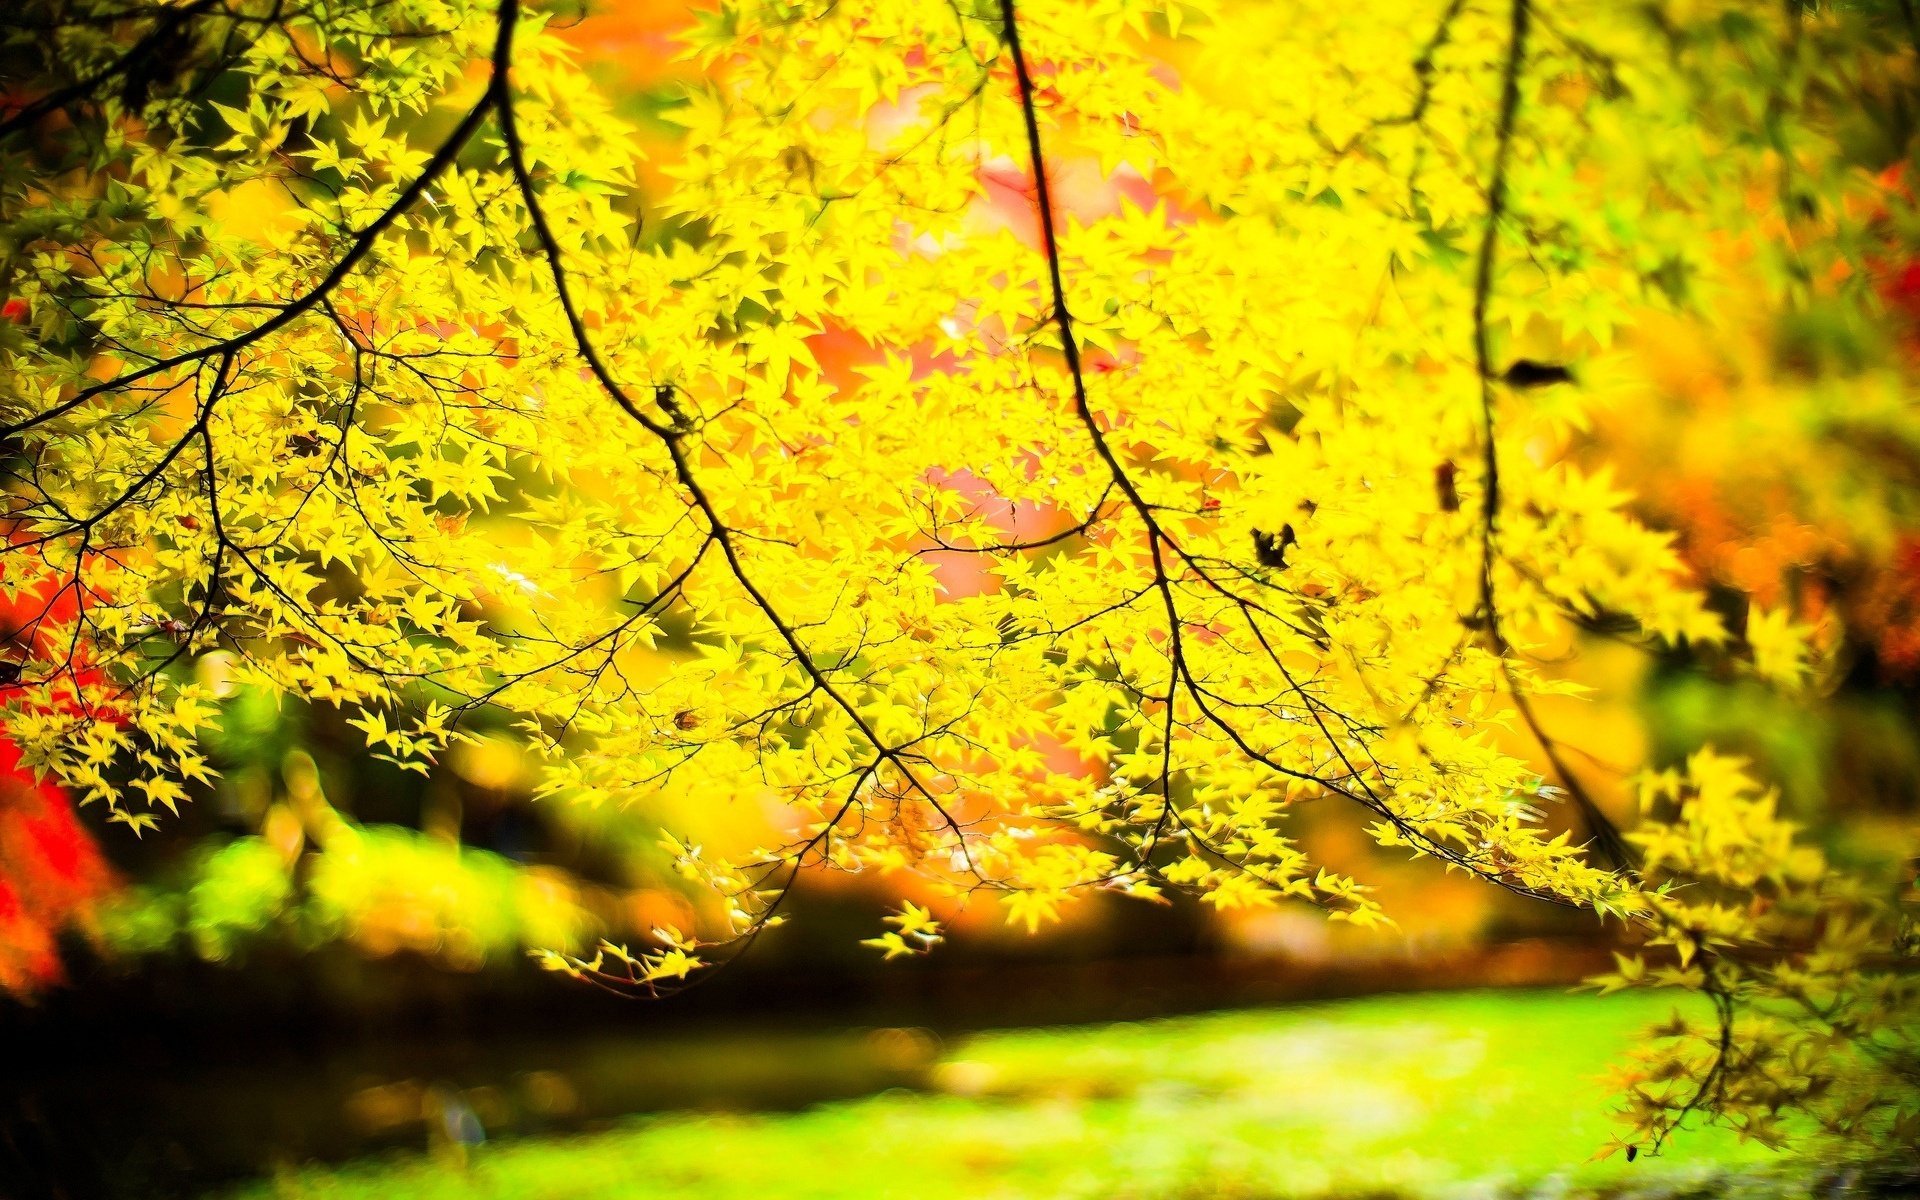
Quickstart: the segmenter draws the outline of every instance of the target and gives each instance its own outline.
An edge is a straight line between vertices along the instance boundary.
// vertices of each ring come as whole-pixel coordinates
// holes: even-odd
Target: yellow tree
[[[1732,640],[1671,549],[1579,448],[1591,412],[1622,397],[1615,337],[1645,311],[1706,306],[1757,272],[1781,303],[1844,284],[1846,203],[1867,181],[1843,144],[1847,80],[1914,70],[1892,10],[1754,12],[1735,2],[1278,6],[1220,0],[733,0],[694,10],[683,40],[703,79],[668,116],[686,132],[670,160],[650,163],[538,5],[514,0],[207,0],[149,5],[33,0],[4,22],[10,110],[0,127],[8,599],[33,604],[9,670],[3,716],[25,759],[139,832],[211,778],[200,735],[221,713],[210,675],[345,710],[372,752],[423,771],[477,713],[503,714],[544,764],[543,795],[582,804],[670,793],[714,806],[777,802],[790,840],[725,860],[676,839],[673,853],[727,910],[724,924],[549,965],[650,990],[688,976],[710,948],[768,928],[802,868],[917,873],[940,891],[997,895],[1014,921],[1044,923],[1075,893],[1188,891],[1221,908],[1302,900],[1345,922],[1385,920],[1363,883],[1312,864],[1287,832],[1299,805],[1349,804],[1379,840],[1529,897],[1620,918],[1655,946],[1612,979],[1705,991],[1714,1019],[1672,1027],[1628,1085],[1631,1154],[1699,1114],[1772,1140],[1791,1107],[1852,1138],[1916,1137],[1910,941],[1884,881],[1832,876],[1737,767],[1711,756],[1648,784],[1649,819],[1624,840],[1584,797],[1533,713],[1547,658],[1583,628],[1712,653],[1798,687],[1819,667],[1804,629],[1762,613]],[[892,955],[931,946],[939,926],[911,906],[875,942]],[[1549,777],[1494,736],[1511,723],[1538,736]],[[1583,810],[1578,837],[1546,812],[1566,788]]]

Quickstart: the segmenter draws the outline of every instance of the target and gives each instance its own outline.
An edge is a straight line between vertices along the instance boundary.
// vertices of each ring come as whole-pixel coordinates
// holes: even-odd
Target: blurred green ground
[[[653,1116],[598,1134],[492,1143],[478,1149],[464,1168],[448,1154],[417,1154],[290,1171],[227,1196],[242,1198],[585,1200],[682,1197],[704,1200],[896,1197],[914,1200],[1198,1200],[1203,1197],[1496,1195],[1516,1191],[1674,1193],[1737,1164],[1762,1164],[1776,1156],[1716,1133],[1691,1135],[1659,1160],[1590,1162],[1612,1131],[1604,1074],[1648,1024],[1673,1008],[1659,997],[1476,992],[1395,997],[1094,1027],[985,1033],[954,1041],[939,1052],[926,1091],[896,1090],[793,1114]]]

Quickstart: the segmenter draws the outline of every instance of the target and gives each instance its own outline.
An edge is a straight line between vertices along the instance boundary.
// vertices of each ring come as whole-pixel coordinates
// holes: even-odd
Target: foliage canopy
[[[1859,1142],[1918,1139],[1907,880],[1834,873],[1736,761],[1707,752],[1643,785],[1648,814],[1624,840],[1584,797],[1532,710],[1584,636],[1621,636],[1800,689],[1820,684],[1830,641],[1778,605],[1728,623],[1583,439],[1596,413],[1644,403],[1652,385],[1622,346],[1644,314],[1710,312],[1737,295],[1874,313],[1873,265],[1916,219],[1879,169],[1909,153],[1907,109],[1875,99],[1912,85],[1915,55],[1896,5],[1767,9],[1718,0],[1291,5],[1211,0],[729,0],[700,10],[684,46],[705,74],[665,116],[685,132],[676,157],[654,163],[569,49],[564,10],[462,0],[31,0],[3,22],[12,106],[0,127],[7,601],[26,606],[0,704],[24,761],[142,831],[212,780],[203,735],[240,687],[342,708],[375,754],[418,770],[481,723],[505,726],[543,761],[543,795],[587,805],[670,791],[711,805],[778,804],[791,840],[737,856],[672,842],[679,865],[717,898],[712,929],[660,929],[657,947],[549,957],[557,970],[650,989],[688,976],[707,948],[766,929],[802,867],[916,873],[945,893],[994,893],[1014,920],[1038,925],[1087,889],[1251,907],[1296,898],[1363,925],[1387,919],[1361,882],[1311,862],[1287,830],[1298,805],[1351,803],[1377,839],[1523,894],[1616,917],[1650,944],[1607,983],[1690,987],[1715,1000],[1709,1027],[1675,1021],[1627,1079],[1630,1154],[1698,1115],[1777,1142],[1799,1118]],[[891,956],[932,946],[939,923],[910,904],[874,942]],[[1548,773],[1516,751],[1507,727],[1537,735]],[[1549,812],[1566,788],[1583,814],[1574,830]]]

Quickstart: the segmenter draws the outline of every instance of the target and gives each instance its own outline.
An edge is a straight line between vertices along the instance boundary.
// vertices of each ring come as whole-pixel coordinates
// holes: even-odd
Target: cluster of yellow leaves
[[[677,465],[586,376],[507,164],[482,155],[449,168],[315,311],[217,361],[144,383],[75,410],[33,431],[43,467],[20,512],[52,553],[75,540],[60,514],[101,512],[78,536],[129,576],[76,624],[135,720],[124,727],[18,709],[14,729],[40,761],[134,819],[141,814],[104,767],[146,753],[145,797],[177,803],[169,764],[196,778],[190,732],[212,714],[188,676],[155,668],[222,642],[243,648],[243,682],[348,708],[377,752],[424,763],[474,704],[506,707],[549,758],[547,793],[624,799],[666,787],[736,803],[744,787],[810,816],[796,843],[838,866],[907,868],[1012,894],[1016,920],[1044,920],[1073,890],[1189,887],[1228,907],[1294,895],[1375,920],[1363,888],[1314,870],[1283,833],[1289,805],[1336,792],[1377,811],[1383,836],[1543,892],[1590,898],[1617,886],[1522,820],[1535,776],[1487,740],[1507,666],[1468,628],[1479,571],[1479,482],[1462,466],[1455,498],[1436,493],[1435,474],[1474,461],[1478,432],[1462,254],[1478,215],[1497,20],[1453,13],[1442,58],[1412,66],[1436,24],[1373,11],[1288,17],[1264,7],[1029,4],[1022,13],[1056,170],[1085,164],[1106,181],[1063,193],[1062,272],[1088,366],[1090,430],[1068,401],[1040,254],[1022,229],[1027,201],[991,202],[1030,174],[997,12],[875,5],[728,5],[688,36],[711,81],[673,112],[687,146],[637,237],[631,141],[554,43],[525,21],[511,83],[526,165],[609,373],[687,430]],[[132,151],[122,204],[191,199],[130,233],[38,252],[47,301],[84,251],[91,312],[127,364],[240,335],[323,276],[344,243],[424,168],[434,82],[460,96],[459,58],[488,46],[489,8],[396,11],[391,30],[433,20],[459,30],[416,60],[373,34],[348,41],[369,63],[324,111],[256,55],[250,93]],[[1508,498],[1494,575],[1514,635],[1565,612],[1625,611],[1669,639],[1719,637],[1660,538],[1625,517],[1623,495],[1548,452],[1573,403],[1531,412],[1516,394],[1499,422]],[[1531,224],[1576,219],[1591,188],[1557,150],[1598,118],[1557,95],[1585,71],[1578,56],[1548,47],[1529,62],[1531,153],[1513,189]],[[1502,270],[1503,322],[1579,345],[1598,295],[1625,305],[1634,286],[1600,247],[1580,246],[1605,272]],[[293,197],[274,240],[206,220],[214,196],[266,182]],[[1079,536],[985,556],[962,588],[948,548],[1028,540],[1079,521]],[[46,354],[16,385],[25,412],[83,360]],[[1163,543],[1120,503],[1094,429],[1167,532]],[[1284,569],[1257,560],[1252,534],[1285,528],[1298,540]],[[337,181],[319,192],[286,167],[287,153]],[[1038,829],[1068,815],[1076,836]]]
[[[1703,749],[1684,766],[1644,776],[1638,788],[1647,819],[1629,838],[1645,850],[1640,920],[1647,952],[1617,955],[1617,970],[1594,981],[1605,991],[1647,986],[1702,993],[1713,1003],[1709,1014],[1677,1011],[1620,1075],[1627,1131],[1612,1148],[1657,1149],[1690,1119],[1727,1125],[1743,1136],[1776,1147],[1811,1127],[1852,1145],[1912,1151],[1920,1142],[1920,989],[1912,977],[1917,908],[1910,865],[1920,844],[1889,848],[1883,870],[1842,871],[1777,813],[1778,795],[1756,783],[1743,761]]]
[[[943,940],[940,921],[934,919],[928,909],[907,901],[895,915],[884,918],[885,922],[896,927],[875,938],[863,940],[861,944],[880,950],[887,959],[913,955],[925,955]]]
[[[701,963],[697,942],[672,926],[661,926],[651,932],[663,949],[635,953],[623,944],[601,941],[591,957],[580,957],[549,948],[536,950],[533,955],[543,968],[579,979],[616,980],[627,985],[653,990],[662,985],[685,980]]]

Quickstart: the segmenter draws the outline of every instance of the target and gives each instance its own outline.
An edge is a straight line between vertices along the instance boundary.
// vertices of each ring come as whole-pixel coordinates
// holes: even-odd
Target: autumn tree
[[[680,867],[714,898],[710,928],[657,930],[658,945],[547,956],[559,971],[654,990],[774,924],[803,869],[908,873],[1037,926],[1076,893],[1191,894],[1223,908],[1301,901],[1362,925],[1388,920],[1363,883],[1311,863],[1288,831],[1300,805],[1347,805],[1379,841],[1533,899],[1592,910],[1647,945],[1606,982],[1703,992],[1712,1015],[1674,1019],[1625,1077],[1628,1154],[1654,1150],[1689,1119],[1720,1120],[1767,1142],[1816,1128],[1866,1146],[1918,1138],[1909,875],[1835,872],[1741,764],[1707,751],[1640,784],[1647,811],[1624,837],[1585,794],[1534,710],[1586,635],[1622,637],[1802,690],[1820,685],[1828,646],[1790,612],[1757,607],[1731,632],[1665,534],[1638,519],[1582,431],[1640,396],[1627,343],[1647,314],[1705,311],[1752,287],[1783,309],[1823,296],[1877,312],[1861,263],[1863,204],[1892,204],[1849,137],[1859,80],[1912,82],[1916,58],[1901,6],[1480,2],[1307,6],[1196,0],[727,0],[694,10],[683,39],[704,80],[664,115],[685,132],[671,157],[650,156],[575,62],[568,11],[514,0],[27,0],[6,17],[0,191],[7,599],[38,598],[16,623],[0,714],[24,764],[139,833],[212,782],[204,740],[234,685],[339,708],[377,754],[422,772],[483,715],[511,723],[555,803],[619,803],[666,791],[714,806],[777,803],[791,837],[740,857],[667,836]],[[891,955],[930,947],[939,923],[910,905],[874,941]],[[1509,727],[1537,737],[1537,764],[1494,736]]]

